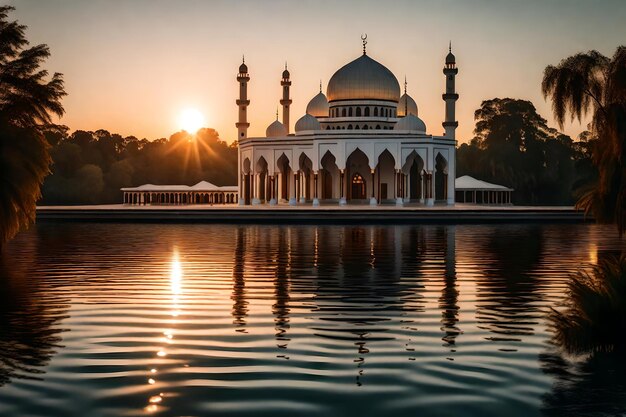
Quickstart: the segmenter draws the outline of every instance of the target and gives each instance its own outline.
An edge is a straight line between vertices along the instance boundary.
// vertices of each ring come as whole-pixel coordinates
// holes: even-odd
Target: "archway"
[[[346,173],[347,177],[351,182],[355,178],[354,174],[359,174],[363,181],[362,187],[364,190],[364,194],[360,193],[360,191],[356,194],[352,195],[353,187],[349,185],[348,190],[351,194],[346,197],[349,199],[362,200],[371,194],[371,187],[368,191],[367,183],[365,180],[366,176],[370,174],[371,170],[369,165],[369,161],[364,152],[357,148],[351,153],[346,162]],[[359,185],[356,189],[361,190],[361,186]],[[371,183],[370,187],[374,185]]]
[[[279,193],[278,198],[287,201],[290,199],[290,179],[292,171],[289,160],[285,154],[283,153],[280,157],[277,162],[277,166],[279,170],[280,174],[279,187]]]
[[[243,192],[244,204],[248,206],[251,202],[251,180],[250,182],[251,163],[249,158],[245,158],[242,165],[243,177]]]
[[[423,191],[423,180],[422,176],[425,165],[423,159],[418,155],[416,151],[412,151],[407,158],[403,168],[403,174],[409,175],[408,182],[408,198],[412,201],[422,200],[425,197]]]
[[[339,169],[336,164],[336,157],[329,151],[327,151],[321,160],[320,181],[321,179],[321,199],[330,199],[339,198],[338,192],[339,188],[339,178],[340,174]]]
[[[438,153],[435,159],[435,173],[434,178],[435,184],[435,201],[443,201],[447,200],[447,186],[448,164],[445,158],[439,153]]]
[[[263,202],[267,200],[266,196],[270,193],[267,192],[268,184],[268,166],[267,162],[264,157],[261,156],[256,164],[255,170],[257,175],[256,192],[256,198],[258,198],[259,202]]]
[[[299,160],[299,169],[300,173],[298,183],[298,194],[297,198],[303,203],[307,200],[311,200],[311,174],[313,165],[311,160],[305,153],[301,153]]]
[[[377,181],[376,185],[378,201],[381,202],[387,199],[395,198],[395,160],[391,153],[387,149],[379,156],[376,173]]]
[[[363,177],[359,173],[355,173],[351,179],[351,199],[357,199],[362,200],[366,198],[366,183]]]

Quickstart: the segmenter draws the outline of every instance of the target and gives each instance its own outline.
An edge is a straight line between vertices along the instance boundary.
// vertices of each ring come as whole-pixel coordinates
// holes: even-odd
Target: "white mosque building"
[[[417,103],[406,93],[406,81],[402,96],[398,78],[387,68],[366,54],[366,39],[363,37],[363,54],[337,70],[328,83],[325,95],[321,91],[307,104],[306,113],[295,124],[295,133],[289,132],[291,73],[285,68],[281,78],[282,93],[282,122],[277,119],[267,127],[266,137],[248,137],[247,105],[251,104],[246,91],[250,76],[245,62],[241,64],[237,78],[240,94],[238,101],[239,115],[237,124],[239,145],[238,176],[239,205],[278,204],[300,205],[340,204],[356,203],[375,205],[384,203],[433,205],[437,203],[452,205],[455,200],[455,133],[458,123],[455,119],[455,103],[459,96],[455,91],[456,61],[450,47],[443,70],[445,77],[446,90],[442,97],[445,102],[444,134],[440,136],[428,134],[425,123],[419,118]]]

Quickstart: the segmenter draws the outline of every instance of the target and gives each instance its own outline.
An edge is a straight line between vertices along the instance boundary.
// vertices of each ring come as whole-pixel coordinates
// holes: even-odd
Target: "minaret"
[[[282,74],[281,86],[283,87],[283,94],[280,103],[282,106],[283,113],[282,122],[286,129],[288,134],[290,129],[289,118],[289,107],[292,101],[289,97],[289,91],[291,84],[289,71],[287,69],[287,63],[285,63],[285,69]]]
[[[455,131],[458,126],[458,123],[455,119],[455,104],[459,97],[455,90],[455,78],[458,72],[458,68],[456,66],[455,57],[451,51],[451,44],[450,42],[449,50],[449,54],[447,55],[443,72],[446,76],[446,92],[442,96],[442,97],[446,104],[445,120],[442,124],[445,130],[445,137],[451,139],[455,139]]]
[[[245,63],[245,56],[239,68],[239,72],[237,76],[237,81],[239,82],[240,90],[239,99],[235,101],[239,108],[238,122],[236,124],[238,131],[238,140],[247,138],[247,130],[250,124],[247,121],[247,107],[250,103],[247,97],[247,84],[250,79],[247,66]]]

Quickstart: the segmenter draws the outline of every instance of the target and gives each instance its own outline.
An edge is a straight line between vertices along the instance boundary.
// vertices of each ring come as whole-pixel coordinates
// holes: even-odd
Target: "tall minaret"
[[[292,101],[289,97],[289,91],[291,84],[289,71],[287,69],[287,63],[285,63],[285,69],[282,74],[281,86],[283,87],[283,94],[280,103],[282,106],[283,113],[282,122],[286,129],[288,134],[290,129],[289,118],[289,108]]]
[[[459,97],[455,90],[455,78],[458,72],[458,68],[456,66],[455,57],[451,51],[451,42],[449,48],[449,53],[447,56],[443,72],[446,76],[446,92],[442,96],[442,97],[446,104],[445,120],[442,124],[445,130],[445,137],[452,139],[455,139],[455,131],[458,126],[458,123],[455,119],[455,104]]]
[[[238,131],[238,140],[247,138],[247,130],[250,124],[247,121],[247,107],[250,103],[247,97],[247,84],[250,79],[247,66],[245,63],[245,56],[242,63],[239,68],[239,72],[237,76],[237,81],[239,82],[240,90],[239,99],[235,101],[239,108],[238,122],[236,124]]]

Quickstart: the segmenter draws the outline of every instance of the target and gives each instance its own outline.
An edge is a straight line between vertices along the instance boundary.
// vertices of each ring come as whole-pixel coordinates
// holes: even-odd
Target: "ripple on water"
[[[0,291],[0,415],[57,416],[87,415],[94,416],[152,414],[173,415],[370,416],[538,415],[558,409],[558,398],[570,398],[558,376],[567,373],[551,355],[544,313],[562,299],[568,274],[624,246],[609,229],[593,225],[334,226],[264,226],[105,224],[40,224],[11,242],[2,257]],[[626,411],[623,397],[613,395],[610,410]]]

